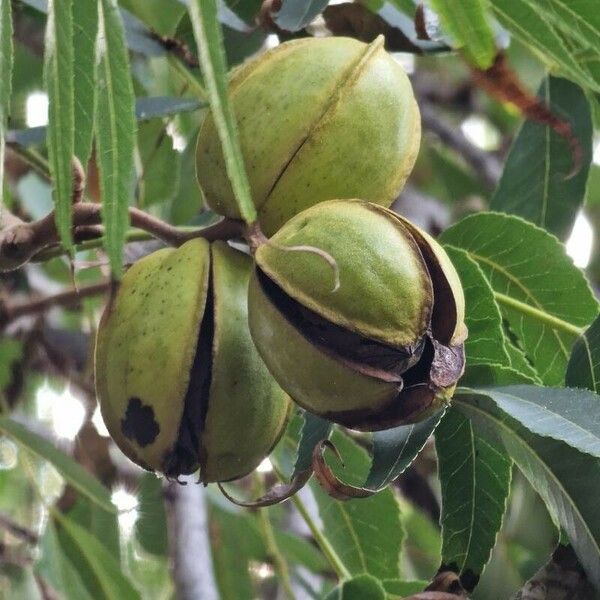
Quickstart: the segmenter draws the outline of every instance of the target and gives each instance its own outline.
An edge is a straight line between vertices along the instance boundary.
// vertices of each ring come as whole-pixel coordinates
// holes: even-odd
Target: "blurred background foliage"
[[[176,594],[167,524],[179,487],[144,473],[122,456],[110,441],[95,404],[92,377],[92,342],[104,298],[96,293],[70,306],[48,306],[46,310],[28,310],[0,326],[0,394],[3,410],[66,455],[110,490],[106,508],[98,506],[96,492],[83,493],[87,482],[60,459],[48,461],[39,445],[13,434],[0,436],[0,597],[33,600],[40,598],[173,598]],[[435,452],[432,442],[392,488],[369,500],[353,500],[341,507],[312,484],[301,492],[298,500],[267,510],[281,558],[286,562],[296,598],[322,598],[335,584],[335,574],[300,515],[304,510],[327,536],[347,565],[360,560],[364,550],[375,562],[368,570],[386,580],[429,581],[440,563],[439,500]],[[426,53],[398,52],[394,54],[410,75],[424,115],[424,136],[417,165],[395,208],[435,234],[463,216],[489,207],[499,172],[522,120],[518,109],[495,100],[475,85],[466,64],[455,53],[434,51]],[[200,74],[178,50],[184,49],[194,58],[196,50],[185,4],[176,0],[119,0],[124,11],[136,98],[161,98],[138,123],[135,157],[136,183],[130,202],[180,226],[212,222],[215,216],[204,210],[194,171],[194,145],[204,109]],[[214,573],[214,597],[236,600],[283,597],[260,511],[238,509],[211,486],[203,491],[208,518],[204,532],[211,551],[197,568]],[[549,558],[559,535],[537,494],[522,476],[514,475],[508,511],[497,544],[473,598],[487,600],[510,597]],[[20,140],[46,125],[48,101],[43,82],[44,2],[17,0],[12,3],[15,34],[14,72],[8,140]],[[326,22],[321,16],[292,34],[275,23],[271,29],[254,25],[262,3],[256,0],[227,0],[221,11],[229,66],[294,36],[326,33]],[[9,208],[25,219],[37,219],[52,210],[50,182],[32,164],[47,151],[42,143],[8,143],[4,197]],[[585,268],[594,286],[600,283],[600,255],[593,251],[600,222],[600,145],[596,138],[586,197],[563,240],[576,265]],[[3,301],[24,305],[72,287],[70,263],[63,257],[58,257],[1,277],[0,292]],[[535,92],[551,67],[560,67],[548,52],[501,27],[502,19],[495,24],[512,68],[529,90]],[[365,0],[360,6],[405,32],[411,26],[415,7],[411,0]],[[76,254],[74,277],[80,287],[100,282],[106,273],[106,258],[97,248]],[[274,465],[288,474],[298,425],[295,421],[272,461],[265,460],[258,475],[267,486],[275,482]],[[348,462],[344,477],[360,476],[363,438],[355,440],[338,433]],[[99,202],[95,162],[91,157],[87,195]],[[128,245],[126,256],[130,261],[148,249],[142,242]],[[596,128],[600,119],[597,96],[586,89]],[[257,478],[244,480],[235,493],[253,495]],[[172,104],[181,97],[191,101],[181,113]],[[181,42],[169,51],[160,36]],[[385,549],[388,563],[375,561],[378,550]]]

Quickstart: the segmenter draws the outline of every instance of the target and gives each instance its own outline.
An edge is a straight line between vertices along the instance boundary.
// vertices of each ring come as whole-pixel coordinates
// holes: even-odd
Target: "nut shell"
[[[271,238],[270,242],[260,246],[255,255],[255,260],[260,269],[292,298],[332,322],[377,341],[399,347],[415,345],[423,335],[431,318],[433,303],[433,291],[428,270],[418,247],[401,220],[389,217],[393,213],[379,206],[358,200],[334,200],[313,206],[292,219]],[[336,261],[340,287],[334,291],[335,273],[331,265],[314,253],[302,251],[281,251],[298,246],[316,248],[328,254]],[[399,256],[402,260],[389,260],[389,256]]]
[[[276,380],[300,406],[311,412],[352,428],[373,431],[423,420],[449,401],[464,368],[464,296],[458,275],[442,247],[415,226],[386,208],[359,200],[333,200],[316,205],[294,217],[255,252],[256,264],[249,288],[249,317],[251,334],[260,354]],[[339,276],[338,288],[333,286],[335,270]]]
[[[247,324],[247,287],[252,268],[252,259],[221,242],[210,245],[201,238],[186,243],[181,248],[160,250],[140,260],[125,274],[118,291],[105,310],[98,333],[95,360],[97,393],[103,417],[113,439],[129,458],[145,468],[176,477],[200,469],[200,479],[205,482],[232,480],[251,472],[272,449],[285,429],[290,406],[289,399],[274,381],[253,345]]]
[[[286,42],[240,67],[233,75],[230,84],[231,101],[237,118],[242,149],[255,203],[263,231],[269,236],[294,215],[316,203],[330,199],[359,197],[388,207],[401,189],[415,162],[420,142],[420,117],[409,80],[402,68],[384,49],[381,37],[368,46],[351,38],[335,37],[331,38],[310,38]],[[201,127],[197,148],[197,175],[208,205],[217,212],[232,218],[240,217],[227,175],[220,143],[213,119],[209,114]]]

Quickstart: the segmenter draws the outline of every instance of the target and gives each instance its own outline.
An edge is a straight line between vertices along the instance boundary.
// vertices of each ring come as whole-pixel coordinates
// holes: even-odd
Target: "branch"
[[[182,41],[176,38],[162,35],[156,32],[152,31],[150,37],[160,44],[165,51],[171,53],[190,69],[199,69],[199,63],[198,59],[190,49],[189,46]]]
[[[281,552],[276,540],[273,528],[267,508],[258,508],[257,517],[261,534],[267,550],[267,554],[273,564],[280,583],[283,596],[289,600],[295,600],[295,596],[291,582],[289,568],[287,563]],[[262,477],[259,473],[255,473],[256,490],[259,496],[264,495],[266,491]]]
[[[20,525],[5,515],[0,514],[0,528],[4,529],[16,537],[32,545],[36,545],[38,543],[39,539],[38,535],[32,531]]]
[[[502,166],[495,156],[481,150],[471,143],[460,130],[445,122],[439,118],[437,110],[427,101],[420,98],[419,103],[423,127],[433,133],[445,144],[457,151],[481,178],[487,187],[492,190],[497,186],[502,170]]]
[[[548,600],[593,600],[596,596],[592,586],[587,579],[584,571],[571,547],[559,545],[553,554],[551,560],[543,567],[513,596],[512,600],[534,600],[541,598]]]
[[[71,290],[29,301],[12,303],[4,302],[0,299],[0,330],[10,322],[23,316],[43,313],[56,306],[66,307],[77,306],[83,298],[95,296],[103,293],[110,288],[110,281],[104,281],[77,289]]]
[[[39,220],[27,223],[20,220],[5,209],[0,217],[0,272],[14,270],[22,266],[47,247],[61,243],[55,222],[54,212]],[[203,228],[191,230],[181,230],[137,208],[129,207],[129,217],[132,225],[149,233],[171,246],[179,246],[189,240],[199,237],[212,241],[242,236],[244,230],[241,222],[230,219],[224,219],[213,225]],[[75,203],[73,207],[73,222],[75,243],[102,232],[98,229],[89,229],[102,224],[101,205],[93,203]]]
[[[175,483],[170,484],[166,498],[169,527],[171,561],[176,592],[176,597],[180,600],[218,600],[219,596],[214,579],[206,504],[206,489],[190,480],[186,486]]]

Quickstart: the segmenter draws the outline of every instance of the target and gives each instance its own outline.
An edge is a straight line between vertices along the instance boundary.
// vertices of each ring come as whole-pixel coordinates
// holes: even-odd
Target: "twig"
[[[18,318],[28,315],[33,315],[42,313],[56,306],[69,307],[78,305],[83,298],[95,296],[103,293],[109,289],[110,282],[105,281],[83,287],[77,290],[70,290],[33,300],[9,304],[8,302],[3,302],[0,298],[0,330],[5,327],[8,323]]]
[[[27,223],[19,220],[5,210],[0,217],[0,272],[13,270],[22,266],[41,251],[60,242],[53,212],[39,220]],[[237,220],[224,219],[211,226],[193,230],[181,230],[137,208],[129,207],[129,216],[131,225],[150,233],[170,246],[178,246],[191,239],[202,237],[210,241],[242,236],[243,232],[243,224]],[[74,237],[77,242],[80,230],[87,236],[91,233],[88,227],[102,225],[101,205],[90,203],[78,203],[73,206],[73,215]]]
[[[309,528],[317,544],[335,572],[340,579],[346,579],[350,578],[350,573],[347,569],[338,555],[311,515],[307,507],[298,494],[295,494],[291,499],[299,513]]]
[[[41,596],[43,600],[61,600],[59,595],[49,583],[38,573],[34,573],[35,580],[38,586]]]
[[[218,600],[218,593],[214,579],[209,538],[209,527],[206,504],[206,491],[203,486],[195,484],[191,479],[187,485],[171,484],[166,497],[170,539],[170,552],[172,559],[173,578],[176,590],[176,597],[180,600]]]
[[[151,33],[151,37],[162,46],[165,51],[170,52],[185,64],[188,68],[195,69],[199,69],[199,62],[197,58],[190,49],[189,46],[182,41],[176,38],[162,35],[153,31]]]
[[[571,546],[558,546],[549,562],[543,567],[513,596],[511,600],[535,600],[541,598],[548,600],[593,600],[596,595],[583,570]]]
[[[442,571],[436,575],[432,582],[424,591],[406,598],[406,600],[468,600],[467,592],[464,590],[456,573],[449,571]]]
[[[288,565],[281,553],[276,541],[272,525],[266,508],[259,508],[257,512],[257,516],[262,537],[266,547],[268,557],[272,560],[273,564],[284,594],[289,600],[295,600],[295,595],[292,587]],[[255,479],[258,496],[262,496],[265,492],[264,484],[260,474],[256,472]]]
[[[9,143],[6,144],[10,149],[34,170],[45,180],[50,180],[50,169],[48,161],[39,153],[32,149],[17,143]]]
[[[492,155],[481,150],[475,146],[464,136],[460,130],[440,119],[436,110],[425,100],[419,98],[419,104],[423,127],[433,133],[445,144],[456,150],[481,178],[487,187],[491,190],[495,188],[499,180],[502,170],[501,163]]]
[[[39,540],[39,536],[35,533],[27,528],[24,527],[15,522],[7,516],[0,514],[0,527],[8,531],[16,537],[32,545],[36,545]]]

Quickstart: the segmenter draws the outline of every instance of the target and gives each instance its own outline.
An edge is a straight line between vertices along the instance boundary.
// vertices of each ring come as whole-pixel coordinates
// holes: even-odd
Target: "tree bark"
[[[202,485],[196,484],[193,478],[187,478],[187,485],[172,483],[167,490],[167,512],[169,520],[170,551],[172,563],[172,572],[178,600],[220,600],[214,577],[210,542],[205,489]]]

